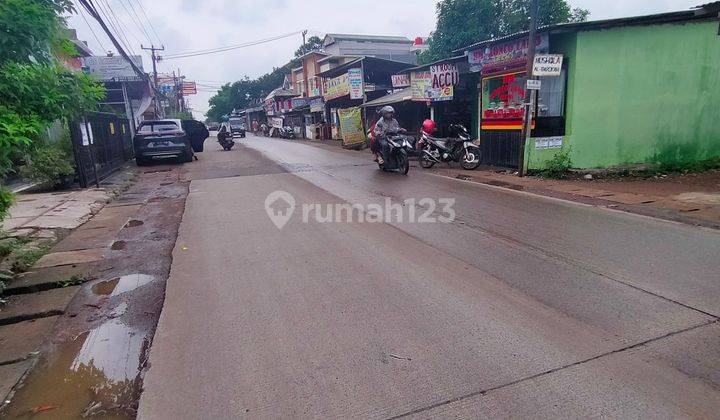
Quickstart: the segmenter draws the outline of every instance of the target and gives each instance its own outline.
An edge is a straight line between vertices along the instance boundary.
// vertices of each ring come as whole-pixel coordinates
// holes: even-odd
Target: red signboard
[[[468,59],[471,67],[471,71],[481,71],[483,75],[496,74],[504,70],[522,68],[526,66],[529,47],[529,38],[522,38],[516,40],[492,45],[479,49],[468,52]],[[549,39],[547,34],[539,34],[536,39],[536,51],[543,54],[549,50]]]
[[[194,82],[183,82],[182,84],[181,91],[182,89],[182,94],[185,95],[197,94],[197,90],[196,83]]]

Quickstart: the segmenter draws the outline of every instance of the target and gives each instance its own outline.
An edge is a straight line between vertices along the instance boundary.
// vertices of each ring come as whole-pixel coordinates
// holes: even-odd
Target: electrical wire
[[[141,34],[143,34],[148,42],[152,44],[153,42],[147,31],[140,21],[138,21],[135,13],[133,8],[132,13],[127,7],[123,1],[124,0],[118,0],[128,16],[135,26],[135,27],[139,29]],[[128,2],[128,3],[132,9],[132,5]]]
[[[108,17],[109,13],[104,9],[103,5],[102,0],[98,0],[98,5],[95,9],[96,11],[99,10],[99,13],[103,15],[104,19],[117,34],[119,40],[123,47],[129,51],[134,54],[134,53],[127,40],[121,30],[117,27],[112,19]]]
[[[142,43],[129,28],[122,19],[118,19],[117,15],[108,0],[98,0],[98,2],[104,2],[105,5],[109,13],[111,18],[115,21],[116,25],[120,30],[126,41],[128,41],[128,36],[129,34],[138,45]],[[132,43],[128,42],[129,49],[133,52],[133,54],[137,55],[136,50]]]
[[[102,42],[96,34],[94,30],[88,21],[82,6],[77,7],[77,8],[82,18],[85,22],[88,27],[94,38],[98,43],[102,49],[104,54],[107,50]]]
[[[274,41],[302,33],[302,31],[296,31],[291,33],[281,35],[269,38],[253,41],[245,43],[226,46],[212,49],[193,51],[192,52],[180,53],[163,56],[163,59],[175,59],[186,58],[217,53],[258,45]]]
[[[139,0],[135,0],[139,7],[143,16],[144,16],[151,30],[155,36],[155,37],[160,45],[164,44],[158,35],[156,31],[143,6],[141,1]]]

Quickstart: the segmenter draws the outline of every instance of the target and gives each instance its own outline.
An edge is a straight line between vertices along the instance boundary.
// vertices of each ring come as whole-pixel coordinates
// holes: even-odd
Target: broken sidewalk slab
[[[127,205],[129,206],[111,207],[107,207],[105,208],[83,226],[82,229],[113,228],[118,226],[121,227],[125,224],[130,217],[137,213],[141,206],[142,205]]]
[[[0,326],[0,365],[4,364],[15,363],[27,359],[34,352],[38,350],[44,341],[50,334],[54,325],[58,318],[57,316],[25,321],[9,325]]]
[[[77,264],[94,262],[102,259],[105,249],[95,248],[75,251],[55,252],[44,255],[33,267],[33,269]]]
[[[117,226],[97,228],[95,229],[88,229],[80,228],[74,231],[52,248],[52,252],[65,252],[108,247],[113,241],[122,225]]]
[[[53,289],[60,287],[65,283],[82,282],[88,281],[87,274],[91,272],[94,263],[85,263],[80,264],[43,268],[33,268],[31,271],[21,274],[5,288],[4,293],[8,295],[22,294],[43,291]]]
[[[62,314],[81,286],[71,286],[30,294],[19,295],[7,297],[7,303],[0,308],[0,325],[7,325],[27,320],[48,317]]]
[[[2,407],[5,403],[9,394],[20,380],[22,379],[25,374],[32,365],[33,362],[30,360],[7,365],[0,365],[0,399],[0,407]]]

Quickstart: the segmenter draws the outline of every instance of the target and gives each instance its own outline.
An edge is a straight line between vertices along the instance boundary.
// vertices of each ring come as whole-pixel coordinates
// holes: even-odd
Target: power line
[[[144,35],[146,40],[150,43],[154,42],[153,41],[144,27],[141,22],[139,23],[133,9],[132,13],[126,6],[123,0],[118,0],[130,19],[134,24],[140,31],[140,33]],[[133,6],[129,3],[131,7]]]
[[[125,37],[126,43],[128,40],[127,34],[129,34],[137,44],[140,44],[141,42],[129,28],[125,24],[123,20],[118,18],[114,10],[110,4],[108,0],[98,0],[98,2],[104,2],[111,17],[115,22],[121,33]],[[128,46],[131,51],[135,54],[135,48],[132,43],[128,42]]]
[[[98,43],[102,49],[104,54],[108,51],[102,42],[96,34],[94,30],[87,19],[84,12],[83,11],[83,7],[78,7],[79,14],[81,15],[82,19],[83,19],[90,30],[94,38]]]
[[[135,0],[138,5],[150,28],[159,44],[163,45],[164,44],[158,35],[156,31],[143,6],[141,1],[139,0]]]
[[[99,10],[104,17],[107,22],[114,31],[118,34],[118,38],[123,47],[129,51],[134,54],[134,53],[123,33],[115,24],[113,20],[109,17],[109,13],[104,9],[103,5],[102,0],[98,0],[98,8],[95,9],[95,11]]]
[[[149,78],[131,59],[118,40],[110,30],[98,12],[92,0],[77,0],[86,10],[100,25],[111,41],[120,55],[126,60],[136,73],[139,76],[146,80]]]
[[[205,50],[201,50],[190,52],[174,54],[162,57],[164,59],[175,59],[192,57],[228,51],[262,44],[293,36],[301,33],[303,31],[295,31],[295,32],[255,41],[239,44],[221,47]]]

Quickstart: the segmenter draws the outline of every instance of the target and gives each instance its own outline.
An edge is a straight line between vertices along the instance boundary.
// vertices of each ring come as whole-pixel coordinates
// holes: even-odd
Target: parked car
[[[243,119],[237,118],[230,118],[229,121],[228,121],[232,130],[232,134],[235,135],[239,135],[239,136],[244,138],[246,135],[246,129],[245,125],[242,120]]]
[[[133,140],[136,162],[140,167],[154,160],[177,158],[184,162],[191,162],[196,152],[202,152],[204,147],[204,140],[209,136],[209,132],[203,123],[192,120],[167,119],[163,120],[151,120],[142,122],[139,126]]]

